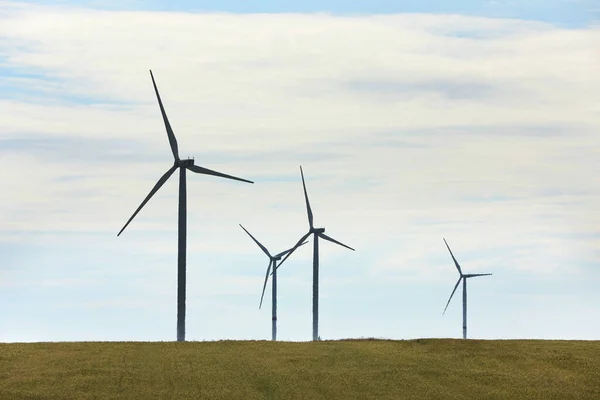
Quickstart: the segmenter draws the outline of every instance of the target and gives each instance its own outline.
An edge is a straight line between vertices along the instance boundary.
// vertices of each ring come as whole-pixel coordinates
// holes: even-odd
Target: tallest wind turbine
[[[186,213],[186,169],[196,173],[211,175],[245,182],[254,183],[251,181],[214,171],[195,165],[193,159],[180,159],[178,149],[177,141],[169,122],[160,97],[152,72],[151,70],[150,73],[160,109],[163,118],[174,160],[173,166],[163,175],[117,235],[118,237],[150,199],[170,177],[176,169],[179,169],[180,175],[179,187],[178,230],[178,284],[177,307],[177,341],[185,341],[185,311],[186,289],[186,234],[187,230]]]
[[[460,275],[459,279],[456,284],[447,303],[443,313],[444,314],[457,288],[462,280],[463,282],[463,339],[467,339],[467,279],[475,277],[492,275],[491,273],[481,274],[463,274],[460,266],[449,247],[444,237],[444,241],[451,255],[457,269]]]

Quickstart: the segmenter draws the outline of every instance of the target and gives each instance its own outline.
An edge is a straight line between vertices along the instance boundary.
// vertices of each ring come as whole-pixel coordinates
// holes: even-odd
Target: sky
[[[381,1],[169,1],[0,1],[0,341],[170,341],[176,339],[177,227],[178,175],[174,174],[120,236],[116,235],[173,160],[148,70],[152,69],[182,157],[194,157],[196,165],[255,181],[253,185],[187,172],[187,340],[271,339],[270,282],[262,309],[258,307],[268,259],[238,225],[242,224],[274,254],[291,247],[308,229],[299,165],[303,168],[316,226],[356,251],[320,241],[320,337],[326,339],[373,337],[395,339],[462,337],[461,291],[457,291],[445,314],[441,315],[459,275],[442,239],[446,238],[465,273],[493,273],[468,282],[468,336],[481,339],[600,339],[600,79],[600,8],[595,1]],[[299,248],[278,271],[278,340],[307,341],[312,339],[312,246]]]

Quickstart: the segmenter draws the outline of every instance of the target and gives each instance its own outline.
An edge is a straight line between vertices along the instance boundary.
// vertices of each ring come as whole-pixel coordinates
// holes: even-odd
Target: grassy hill
[[[242,341],[194,342],[101,342],[0,344],[0,399],[323,399],[600,399],[600,341],[545,341],[523,340],[492,341],[470,340],[420,339],[405,341],[377,340],[351,340],[296,343],[290,342]]]

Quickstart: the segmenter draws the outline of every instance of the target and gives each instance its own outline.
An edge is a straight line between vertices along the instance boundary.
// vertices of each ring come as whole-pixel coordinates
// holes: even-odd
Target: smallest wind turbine
[[[291,248],[272,256],[266,248],[240,224],[240,227],[245,231],[270,259],[269,265],[267,269],[264,283],[260,302],[259,309],[261,308],[267,283],[271,268],[273,268],[272,289],[272,340],[276,342],[277,326],[277,272],[276,274],[277,263],[281,258],[292,250]],[[306,241],[300,245],[306,244]]]
[[[444,314],[457,288],[462,280],[463,282],[463,340],[467,338],[467,279],[475,277],[492,275],[491,273],[481,274],[463,274],[460,266],[449,247],[444,237],[444,241],[451,255],[457,269],[460,275],[459,279],[456,284],[447,303],[443,313]]]

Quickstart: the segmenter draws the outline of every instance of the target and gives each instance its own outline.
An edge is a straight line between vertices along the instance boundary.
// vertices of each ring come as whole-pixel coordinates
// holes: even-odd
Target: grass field
[[[600,399],[600,341],[555,341],[521,340],[492,341],[472,340],[421,339],[402,341],[380,340],[353,340],[310,342],[226,341],[210,342],[101,342],[0,344],[0,400],[27,399],[458,399]]]

